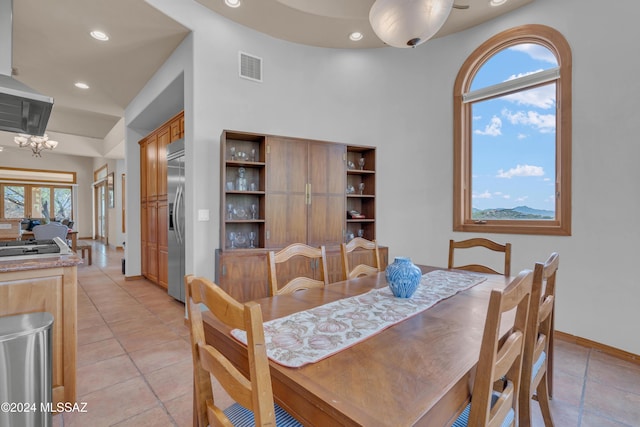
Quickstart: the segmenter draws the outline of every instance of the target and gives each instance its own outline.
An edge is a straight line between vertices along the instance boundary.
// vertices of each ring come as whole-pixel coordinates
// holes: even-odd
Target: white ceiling
[[[14,77],[41,93],[54,98],[54,106],[47,132],[54,135],[65,134],[74,136],[103,139],[123,116],[125,108],[160,66],[188,34],[189,30],[158,11],[143,0],[13,0],[13,66],[17,73]],[[196,0],[221,15],[274,37],[315,46],[338,48],[373,48],[386,46],[375,36],[368,21],[368,11],[375,0],[242,0],[241,7],[233,9],[224,5],[224,0]],[[490,7],[487,0],[456,0],[456,5],[469,5],[465,10],[454,9],[437,37],[463,30],[527,4],[534,0],[510,0],[502,7]],[[105,43],[90,38],[89,32],[95,28],[107,33],[111,39]],[[358,43],[348,40],[351,31],[361,31],[365,38]],[[86,82],[91,88],[83,91],[73,86],[76,81]]]
[[[375,0],[242,0],[239,8],[231,8],[225,5],[224,0],[195,0],[217,13],[246,26],[278,38],[309,45],[334,48],[376,48],[387,46],[374,34],[368,19],[369,11]],[[455,0],[453,9],[447,21],[435,37],[440,37],[466,29],[511,11],[534,0],[507,0],[505,4],[495,8],[489,5],[489,0]],[[361,32],[365,37],[359,42],[350,41],[348,35],[355,31]],[[470,6],[465,9],[456,9],[460,7]]]
[[[123,115],[125,108],[160,66],[187,35],[189,30],[155,9],[143,0],[13,0],[13,67],[17,73],[14,77],[41,93],[54,98],[54,106],[47,131],[103,139]],[[110,35],[109,42],[99,42],[90,37],[89,32],[98,29]],[[86,82],[91,88],[85,91],[74,87],[76,81]]]

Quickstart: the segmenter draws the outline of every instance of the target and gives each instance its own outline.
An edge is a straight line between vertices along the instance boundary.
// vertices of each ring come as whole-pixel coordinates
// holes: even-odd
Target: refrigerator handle
[[[180,211],[180,205],[182,201],[182,186],[178,185],[176,193],[174,203],[173,217],[174,223],[174,232],[176,233],[176,237],[179,244],[183,244],[183,238],[181,230],[180,217],[179,213]]]

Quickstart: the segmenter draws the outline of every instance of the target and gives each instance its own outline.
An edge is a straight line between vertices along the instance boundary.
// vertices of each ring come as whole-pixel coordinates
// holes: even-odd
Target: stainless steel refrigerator
[[[168,212],[168,293],[173,297],[183,302],[185,301],[184,279],[185,271],[185,247],[184,236],[185,228],[184,223],[185,219],[184,198],[185,167],[184,156],[184,139],[173,142],[167,146],[167,183],[169,207]]]

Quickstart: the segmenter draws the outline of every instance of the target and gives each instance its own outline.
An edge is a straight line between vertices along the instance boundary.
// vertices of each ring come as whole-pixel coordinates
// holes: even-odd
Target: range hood
[[[53,105],[53,98],[40,94],[12,77],[12,8],[12,0],[0,0],[0,130],[40,136],[44,134],[46,129]]]

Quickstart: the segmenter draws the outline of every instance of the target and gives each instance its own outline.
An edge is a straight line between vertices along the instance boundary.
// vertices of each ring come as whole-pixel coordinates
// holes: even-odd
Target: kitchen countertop
[[[49,256],[35,255],[27,259],[12,259],[12,257],[4,257],[7,259],[0,258],[0,273],[7,272],[23,271],[50,268],[76,266],[83,263],[83,259],[76,254],[66,255]]]

